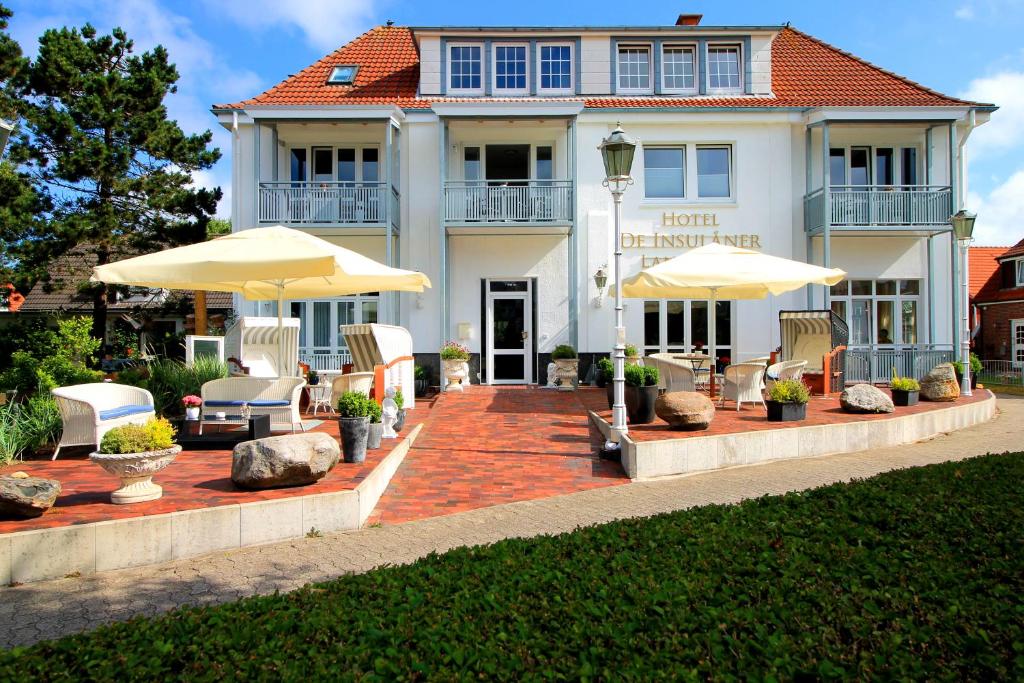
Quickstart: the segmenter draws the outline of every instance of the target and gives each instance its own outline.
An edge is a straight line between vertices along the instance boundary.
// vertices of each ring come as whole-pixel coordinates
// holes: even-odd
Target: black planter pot
[[[602,370],[597,370],[595,377],[595,382],[596,386],[600,388],[604,388],[608,385],[609,381]]]
[[[905,407],[916,405],[919,399],[919,390],[892,390],[891,392],[894,405]]]
[[[405,423],[407,414],[407,409],[402,408],[397,411],[396,421],[394,425],[394,429],[396,433],[400,431],[404,428]]]
[[[429,384],[429,380],[423,379],[415,379],[415,396],[418,398],[424,397],[426,395]]]
[[[307,383],[311,386],[315,386],[319,384],[320,380],[319,376],[315,377],[309,378],[307,378]]]
[[[768,421],[779,422],[800,421],[806,419],[806,403],[785,403],[769,400],[766,401]]]
[[[379,422],[375,423],[371,422],[368,427],[367,445],[367,449],[376,449],[380,448],[383,434],[383,424]]]
[[[607,400],[608,408],[612,409],[614,401],[614,386],[612,382],[607,382],[606,387],[605,385]]]
[[[657,386],[648,386],[638,387],[626,385],[625,390],[625,401],[628,419],[630,424],[648,424],[654,422],[656,416],[655,411],[655,405],[660,391]]]
[[[346,418],[338,418],[341,437],[344,462],[349,463],[361,463],[365,461],[369,428],[369,417]]]

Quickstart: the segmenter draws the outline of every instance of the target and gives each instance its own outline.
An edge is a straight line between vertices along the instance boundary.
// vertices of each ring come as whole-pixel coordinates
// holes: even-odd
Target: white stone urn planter
[[[578,367],[579,361],[577,357],[573,359],[555,359],[554,362],[556,367],[555,372],[558,383],[559,389],[565,391],[571,391],[575,390],[578,377]]]
[[[111,494],[111,501],[116,504],[125,504],[155,500],[162,497],[162,487],[152,482],[153,475],[167,467],[182,450],[181,445],[175,445],[170,448],[146,452],[122,454],[91,453],[89,458],[109,473],[120,478],[122,486]]]
[[[469,374],[467,361],[460,359],[451,359],[453,360],[442,359],[442,371],[447,381],[445,391],[455,391],[460,392],[464,391],[463,383],[468,381]]]

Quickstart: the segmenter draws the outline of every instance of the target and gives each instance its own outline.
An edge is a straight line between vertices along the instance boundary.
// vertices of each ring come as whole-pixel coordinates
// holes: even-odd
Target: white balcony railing
[[[445,221],[455,223],[562,223],[572,221],[573,193],[573,183],[569,180],[510,180],[506,181],[446,181],[444,190]]]
[[[324,353],[304,348],[300,350],[299,357],[300,361],[309,365],[310,369],[319,372],[323,372],[340,371],[344,365],[352,363],[352,355],[346,350],[339,353]]]
[[[823,227],[826,215],[831,226],[849,227],[947,226],[950,213],[950,188],[946,186],[863,186],[833,186],[829,188],[829,201],[827,206],[821,188],[809,194],[804,198],[805,226],[809,232]]]
[[[385,221],[385,202],[389,201],[391,193],[387,191],[385,182],[371,182],[304,181],[300,182],[264,182],[259,184],[258,209],[258,218],[261,223],[382,225]]]

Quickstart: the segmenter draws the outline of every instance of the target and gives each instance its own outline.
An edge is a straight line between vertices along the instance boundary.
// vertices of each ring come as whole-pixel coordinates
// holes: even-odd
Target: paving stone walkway
[[[580,526],[639,516],[645,516],[711,503],[730,503],[756,496],[781,493],[869,476],[896,469],[1024,448],[1024,397],[1002,396],[999,402],[1000,414],[989,423],[900,448],[778,462],[665,480],[599,488],[566,495],[506,504],[417,521],[233,551],[167,564],[0,589],[0,646],[21,645],[90,629],[113,621],[160,613],[180,606],[214,604],[252,595],[292,590],[306,584],[383,565],[409,563],[433,551],[442,552],[459,546],[489,543],[508,538],[567,532]]]

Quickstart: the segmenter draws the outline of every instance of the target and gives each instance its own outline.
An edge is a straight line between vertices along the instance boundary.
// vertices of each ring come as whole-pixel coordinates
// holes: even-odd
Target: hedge
[[[772,680],[848,678],[962,680],[1021,680],[1024,666],[1024,454],[1017,453],[887,473],[872,479],[725,506],[713,505],[652,518],[621,521],[552,537],[508,541],[430,556],[418,562],[345,577],[288,594],[253,598],[220,606],[182,609],[0,654],[1,680],[165,680],[524,679],[766,678]]]

